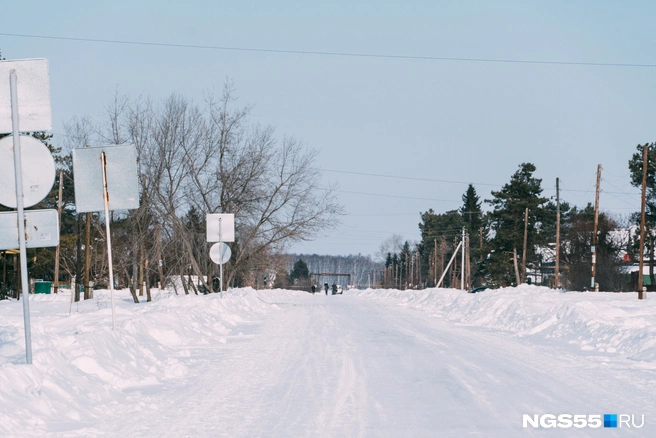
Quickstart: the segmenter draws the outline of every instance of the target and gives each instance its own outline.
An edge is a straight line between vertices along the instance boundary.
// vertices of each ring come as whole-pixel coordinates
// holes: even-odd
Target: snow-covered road
[[[465,326],[388,302],[360,297],[270,293],[259,298],[278,307],[261,320],[236,324],[229,336],[194,347],[180,346],[180,361],[189,369],[185,377],[154,385],[129,387],[102,410],[107,414],[78,433],[82,435],[182,437],[247,436],[299,437],[304,436],[366,437],[527,436],[597,436],[609,431],[594,429],[545,430],[522,427],[522,414],[598,414],[611,413],[646,414],[646,425],[640,429],[617,429],[617,436],[654,436],[654,384],[640,382],[640,369],[625,369],[625,361],[581,352],[561,342],[537,342],[498,331]],[[652,380],[655,372],[650,368],[641,376]]]

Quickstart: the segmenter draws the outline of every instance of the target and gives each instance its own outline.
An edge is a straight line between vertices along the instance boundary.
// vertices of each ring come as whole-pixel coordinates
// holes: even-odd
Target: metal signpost
[[[134,209],[139,208],[139,198],[136,153],[135,145],[115,145],[97,147],[79,148],[73,149],[74,186],[75,190],[76,208],[78,212],[95,212],[104,210],[109,271],[109,285],[112,308],[112,327],[116,329],[115,312],[112,251],[109,210]]]
[[[0,186],[0,192],[14,191],[15,205],[10,197],[1,196],[0,199],[16,209],[16,214],[11,213],[10,221],[15,217],[17,224],[17,236],[15,235],[13,226],[8,228],[10,236],[2,236],[6,240],[12,240],[16,236],[20,254],[21,278],[21,286],[23,293],[23,307],[27,364],[32,364],[32,359],[28,275],[26,249],[25,208],[40,202],[48,193],[54,182],[54,176],[46,190],[47,178],[41,179],[37,185],[24,186],[22,154],[32,162],[34,145],[20,135],[21,127],[24,132],[50,130],[52,126],[50,99],[49,69],[47,59],[34,59],[32,60],[0,61],[0,133],[9,133],[13,135],[7,139],[13,145],[14,189],[5,182]],[[37,158],[33,167],[28,168],[26,180],[35,175],[38,179],[40,173],[50,167],[48,162],[44,167]],[[37,151],[36,157],[53,160],[48,151],[47,157]],[[9,173],[3,168],[1,173],[6,178]],[[7,158],[0,160],[7,163]],[[54,161],[52,165],[54,171]]]
[[[230,248],[223,242],[234,242],[235,238],[234,221],[234,214],[206,214],[207,242],[219,242],[213,246],[210,251],[210,256],[212,260],[220,266],[220,294],[222,298],[223,278],[223,264],[229,260],[231,255]]]

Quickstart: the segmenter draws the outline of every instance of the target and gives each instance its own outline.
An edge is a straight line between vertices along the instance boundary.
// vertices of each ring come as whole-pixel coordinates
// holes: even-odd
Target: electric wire
[[[373,173],[349,171],[321,168],[316,168],[314,170],[335,173],[339,173],[375,177],[398,179],[407,180],[412,180],[426,182],[452,183],[457,184],[470,184],[478,186],[486,186],[503,187],[503,185],[499,184],[475,182],[468,181],[448,180],[436,179],[420,177],[414,177],[395,175]],[[595,184],[592,184],[591,189],[560,189],[561,192],[586,193],[590,193],[594,190]],[[625,192],[605,192],[608,193],[627,195],[635,195],[635,193]],[[555,191],[555,188],[545,188],[544,191]],[[449,202],[461,202],[459,201],[446,201]]]
[[[656,68],[656,64],[643,63],[601,62],[571,61],[559,61],[497,58],[455,57],[419,55],[390,54],[355,52],[347,52],[308,50],[277,49],[197,44],[168,43],[162,42],[93,38],[48,35],[27,34],[1,32],[0,36],[23,38],[80,42],[142,46],[226,51],[304,55],[339,57],[408,60],[457,62],[482,63],[518,64],[564,66],[607,67],[638,68]]]

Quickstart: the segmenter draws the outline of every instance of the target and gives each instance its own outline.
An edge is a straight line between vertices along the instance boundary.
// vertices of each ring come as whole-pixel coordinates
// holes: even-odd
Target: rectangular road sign
[[[74,173],[74,183],[76,206],[77,212],[95,212],[104,211],[104,199],[103,180],[101,155],[104,151],[106,155],[107,186],[109,195],[109,210],[134,209],[139,208],[139,187],[137,171],[136,150],[135,145],[114,145],[96,147],[78,148],[72,150]]]
[[[207,214],[206,217],[207,242],[234,242],[235,238],[234,214]],[[219,222],[221,225],[221,239],[219,239]]]
[[[10,72],[16,69],[18,100],[19,126],[20,132],[47,131],[52,128],[52,119],[50,85],[48,59],[26,59],[24,60],[16,60],[0,61],[0,133],[12,133],[12,127],[10,84]]]
[[[26,248],[33,248],[54,247],[59,244],[59,223],[57,210],[51,209],[45,210],[25,210],[25,219]],[[0,213],[0,250],[18,249],[19,245],[17,213],[16,211]]]

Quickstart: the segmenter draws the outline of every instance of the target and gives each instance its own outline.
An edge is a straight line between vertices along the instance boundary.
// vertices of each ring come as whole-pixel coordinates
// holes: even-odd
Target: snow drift
[[[390,301],[406,307],[427,311],[454,322],[504,331],[519,336],[566,341],[582,350],[621,355],[634,360],[656,362],[656,300],[648,293],[649,299],[638,301],[637,293],[571,292],[556,291],[545,287],[523,285],[518,287],[505,288],[470,294],[455,289],[397,290],[384,290],[349,291],[350,295]]]
[[[277,306],[263,300],[260,293],[250,289],[237,289],[223,294],[223,298],[216,294],[204,296],[155,293],[154,302],[134,304],[128,291],[117,291],[117,331],[112,330],[109,292],[95,291],[96,299],[71,304],[69,294],[30,296],[33,359],[33,366],[25,366],[25,350],[22,305],[19,301],[0,301],[0,405],[7,408],[0,411],[0,436],[43,435],[45,430],[65,431],[74,428],[84,436],[84,429],[79,429],[79,422],[102,415],[101,408],[104,404],[113,403],[118,393],[186,376],[187,368],[178,358],[189,355],[189,348],[225,341],[233,326],[259,320]],[[30,425],[30,431],[25,430],[26,423]]]
[[[532,285],[469,294],[451,289],[346,291],[343,296],[313,296],[304,292],[279,290],[232,289],[220,296],[175,295],[169,292],[155,292],[151,303],[133,304],[128,290],[117,292],[117,331],[111,330],[111,310],[107,291],[95,291],[96,299],[70,304],[70,294],[30,296],[34,366],[25,366],[22,304],[17,301],[0,301],[0,405],[5,407],[0,413],[0,436],[81,436],[98,434],[98,421],[107,415],[106,410],[119,405],[129,397],[164,383],[183,382],[191,374],[188,368],[193,351],[227,343],[245,326],[261,324],[271,312],[279,312],[286,297],[302,305],[306,300],[358,300],[359,305],[374,300],[379,304],[412,308],[457,324],[479,327],[506,336],[515,336],[531,344],[552,342],[572,348],[574,354],[606,355],[640,361],[646,369],[656,367],[656,299],[637,300],[636,294],[560,292]],[[136,395],[129,401],[139,409],[157,409],[140,403]]]

